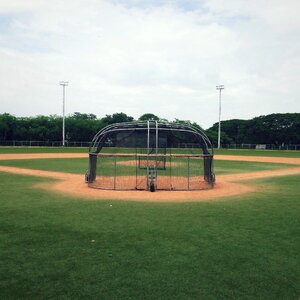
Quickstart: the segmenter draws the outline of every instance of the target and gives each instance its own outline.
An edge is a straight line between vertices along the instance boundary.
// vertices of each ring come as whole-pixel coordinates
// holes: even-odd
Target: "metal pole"
[[[137,151],[137,147],[136,149],[136,153],[135,157],[136,165],[136,184],[135,189],[137,189],[138,181],[137,183],[138,171],[138,166],[137,159],[138,161]]]
[[[150,148],[149,150],[150,144],[150,124],[148,120],[147,122],[147,128],[148,126],[147,131],[147,190],[149,187],[149,152]]]
[[[68,86],[69,83],[66,81],[60,81],[60,83],[59,83],[63,88],[63,116],[62,133],[62,145],[64,148],[65,144],[65,87]]]
[[[116,161],[117,159],[115,155],[114,166],[114,190],[116,190]]]
[[[219,120],[218,135],[218,149],[220,149],[220,143],[221,127],[221,88],[219,91]]]
[[[63,85],[63,121],[62,136],[62,145],[64,148],[65,144],[65,85]]]
[[[155,179],[156,189],[157,187],[157,182],[158,166],[158,123],[159,122],[155,121],[156,129],[156,151],[155,166]]]
[[[147,122],[147,153],[149,156],[150,141],[150,124],[148,120]]]
[[[158,122],[156,121],[155,120],[156,124],[156,155],[158,152]]]
[[[215,87],[217,88],[215,89],[219,90],[219,119],[218,136],[218,149],[220,149],[221,145],[221,92],[223,88],[224,90],[224,85],[220,85]]]
[[[170,164],[169,169],[170,167],[170,190],[172,190],[172,159],[171,148],[170,150],[170,154],[169,158]]]
[[[190,157],[188,157],[188,190],[190,190]]]

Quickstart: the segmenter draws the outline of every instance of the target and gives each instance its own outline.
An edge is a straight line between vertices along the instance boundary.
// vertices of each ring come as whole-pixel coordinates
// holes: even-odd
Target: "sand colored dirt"
[[[146,176],[117,176],[116,179],[112,176],[98,176],[93,182],[88,185],[91,187],[101,189],[129,190],[147,190],[147,180]],[[211,187],[206,181],[202,180],[200,181],[198,176],[190,176],[189,179],[186,177],[175,176],[170,178],[169,176],[158,176],[156,182],[157,190],[186,190],[189,185],[189,190],[211,189]]]
[[[154,194],[147,191],[117,191],[93,189],[88,187],[85,183],[82,175],[66,173],[27,169],[12,167],[0,166],[0,171],[5,172],[56,179],[57,181],[49,183],[37,184],[35,187],[44,189],[86,199],[91,199],[100,200],[107,199],[158,202],[176,202],[207,201],[219,198],[236,196],[256,191],[257,186],[245,184],[244,181],[268,177],[283,176],[287,175],[300,174],[300,158],[266,157],[238,156],[230,156],[216,155],[214,158],[224,160],[243,161],[281,163],[299,165],[299,167],[293,167],[284,169],[253,172],[217,176],[217,181],[213,189],[197,191],[156,191]],[[75,153],[54,153],[48,154],[4,154],[0,155],[0,160],[23,159],[52,158],[78,158],[87,157],[87,154]]]
[[[117,161],[118,165],[131,166],[135,167],[137,165],[137,161],[135,160],[126,160],[128,161],[122,160],[124,161]],[[177,162],[166,162],[166,166],[171,166],[173,167],[181,165],[183,163]],[[143,164],[146,166],[146,163]],[[152,162],[148,163],[151,164],[151,163]],[[154,167],[154,162],[153,165]],[[158,164],[161,165],[163,164]]]
[[[254,188],[249,186],[237,183],[228,182],[221,180],[217,183],[213,189],[197,191],[156,191],[154,194],[147,191],[119,191],[105,190],[89,188],[83,179],[82,175],[66,173],[37,170],[0,166],[0,171],[9,173],[58,179],[56,182],[37,184],[34,187],[45,189],[49,191],[58,192],[87,199],[99,199],[129,200],[138,201],[161,202],[176,202],[199,201],[207,201],[215,198],[233,196],[254,191]]]
[[[258,162],[281,163],[300,165],[300,158],[273,157],[257,156],[246,156],[224,155],[215,155],[213,159],[220,160],[239,161]],[[0,160],[15,160],[30,159],[65,158],[88,158],[88,153],[31,153],[29,154],[0,154]],[[127,162],[123,160],[124,164]],[[132,154],[133,156],[136,154]],[[127,156],[129,155],[125,154]]]

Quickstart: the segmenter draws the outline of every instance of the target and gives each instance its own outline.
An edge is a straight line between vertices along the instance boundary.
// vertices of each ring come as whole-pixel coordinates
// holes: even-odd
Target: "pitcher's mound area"
[[[218,198],[236,196],[249,193],[256,190],[258,186],[245,184],[240,181],[269,177],[291,175],[300,173],[300,167],[293,167],[284,169],[225,175],[221,176],[217,176],[217,181],[213,189],[192,191],[157,191],[153,193],[146,191],[121,191],[94,189],[87,186],[82,175],[66,173],[27,169],[12,167],[0,166],[0,171],[12,173],[56,179],[58,181],[34,185],[35,187],[44,189],[50,191],[62,193],[68,195],[82,198],[99,200],[108,199],[140,201],[159,202],[175,202],[206,201]],[[300,165],[300,159],[253,157],[244,157],[226,156],[219,159],[232,160],[270,162],[295,164]],[[23,159],[46,158],[46,154],[40,155],[5,155],[5,158],[0,155],[0,159]],[[83,157],[83,154],[65,155],[59,154],[59,155],[54,154],[49,157]]]
[[[62,181],[58,181],[51,184],[39,184],[37,187],[74,196],[77,196],[88,199],[103,199],[126,200],[137,201],[160,202],[186,202],[205,201],[217,198],[233,196],[251,192],[255,190],[252,186],[230,182],[223,182],[217,183],[213,189],[206,190],[186,191],[156,191],[153,193],[143,190],[122,191],[114,190],[107,190],[90,188],[83,181],[81,176],[73,175],[72,176]]]

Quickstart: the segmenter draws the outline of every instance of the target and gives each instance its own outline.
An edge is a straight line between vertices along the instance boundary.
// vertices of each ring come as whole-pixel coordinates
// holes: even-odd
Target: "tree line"
[[[221,132],[222,130],[221,140],[222,144],[272,144],[277,145],[300,144],[300,113],[287,113],[281,114],[277,113],[264,116],[260,116],[249,120],[234,119],[221,122]],[[216,123],[206,131],[209,136],[217,134],[218,128],[218,123]]]
[[[300,113],[286,113],[284,114],[273,114],[257,117],[250,120],[246,120],[234,119],[221,122],[221,144],[273,144],[277,145],[288,144],[300,144]],[[41,141],[61,141],[62,132],[62,117],[57,115],[28,117],[16,117],[8,113],[0,114],[0,141],[24,140]],[[134,121],[134,118],[122,112],[99,118],[94,114],[90,114],[75,112],[74,114],[67,116],[65,121],[66,137],[66,141],[76,141],[89,142],[99,130],[108,125],[115,123]],[[199,124],[186,120],[175,119],[173,122],[182,123],[187,123],[203,130],[208,136],[214,145],[217,145],[218,131],[218,122],[206,130],[202,129]],[[150,113],[139,116],[138,120],[147,120],[168,121]]]

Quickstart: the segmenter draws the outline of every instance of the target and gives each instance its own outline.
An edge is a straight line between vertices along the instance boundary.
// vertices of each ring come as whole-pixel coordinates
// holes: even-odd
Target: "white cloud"
[[[297,112],[300,107],[296,91],[299,80],[299,22],[296,17],[297,1],[263,1],[246,1],[229,0],[225,2],[211,0],[203,3],[196,1],[151,1],[146,5],[139,1],[38,1],[11,1],[0,5],[0,112],[8,112],[18,115],[61,114],[61,89],[57,83],[61,80],[69,80],[70,85],[67,89],[67,110],[70,114],[75,111],[94,113],[100,116],[122,111],[135,117],[149,111],[168,119],[189,119],[207,127],[218,120],[218,96],[214,86],[224,83],[223,104],[223,118],[247,118],[275,112]]]

